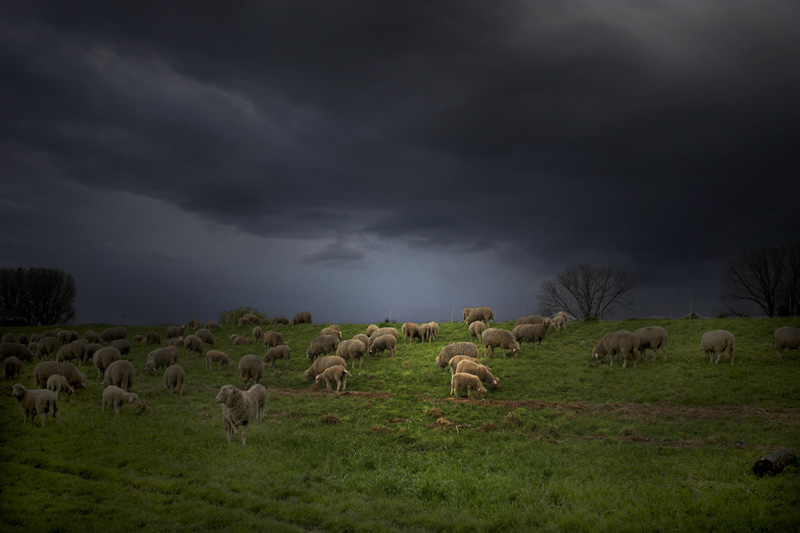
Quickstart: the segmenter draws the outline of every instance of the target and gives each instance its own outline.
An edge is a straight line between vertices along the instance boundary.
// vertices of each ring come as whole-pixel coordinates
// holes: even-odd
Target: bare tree
[[[549,314],[563,310],[573,316],[584,320],[599,317],[613,306],[618,305],[629,307],[631,303],[630,298],[636,285],[632,276],[622,269],[583,264],[568,267],[562,272],[555,275],[554,279],[543,282],[540,287],[539,299],[542,313]]]
[[[16,269],[0,269],[0,307],[25,319],[28,325],[47,325],[64,324],[74,320],[76,313],[74,306],[76,287],[73,276],[57,269],[33,268],[28,269],[18,268]]]

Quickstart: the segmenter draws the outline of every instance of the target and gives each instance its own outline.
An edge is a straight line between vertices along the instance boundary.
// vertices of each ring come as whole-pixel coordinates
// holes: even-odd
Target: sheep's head
[[[226,403],[229,398],[233,395],[234,389],[233,385],[224,385],[220,390],[218,394],[215,399],[215,402],[220,403]]]
[[[21,384],[15,384],[11,389],[12,393],[12,397],[13,397],[19,400],[25,394],[26,390],[27,390],[25,386]]]

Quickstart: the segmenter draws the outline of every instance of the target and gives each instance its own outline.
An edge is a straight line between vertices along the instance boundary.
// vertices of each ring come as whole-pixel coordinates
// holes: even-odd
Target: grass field
[[[569,323],[567,331],[550,332],[539,349],[525,343],[519,357],[496,356],[485,361],[502,384],[483,398],[451,398],[448,372],[442,373],[433,363],[445,343],[470,340],[465,323],[441,323],[439,340],[430,345],[398,343],[397,356],[367,357],[362,370],[352,369],[344,395],[317,388],[302,377],[309,364],[304,352],[322,325],[272,326],[290,340],[292,358],[288,370],[281,361],[260,382],[270,390],[265,418],[248,429],[247,446],[226,442],[220,407],[213,400],[221,384],[242,385],[236,369],[206,370],[204,360],[180,358],[188,377],[184,394],[170,396],[162,384],[162,371],[151,377],[143,372],[145,357],[153,347],[134,345],[130,359],[137,368],[135,390],[151,409],[123,408],[121,416],[101,412],[101,390],[94,367],[82,366],[90,385],[61,403],[62,424],[22,424],[22,414],[9,389],[17,381],[31,388],[34,364],[26,363],[20,380],[4,380],[0,411],[2,421],[0,531],[190,531],[223,530],[298,531],[526,531],[800,531],[800,468],[793,465],[777,476],[756,478],[750,470],[756,459],[777,447],[800,449],[800,353],[788,350],[778,361],[772,335],[777,326],[800,325],[796,319],[707,319]],[[641,361],[631,369],[592,365],[589,351],[605,332],[658,324],[670,331],[669,360]],[[736,335],[735,363],[710,364],[698,349],[702,332],[722,327]],[[216,332],[216,348],[227,352],[236,363],[246,353],[264,354],[263,347],[232,347],[227,339],[232,332],[249,335],[250,328],[226,327]],[[166,327],[128,327],[128,337],[154,330],[165,336]],[[342,325],[343,339],[365,331],[365,325]],[[86,325],[69,329],[102,331],[103,325]],[[2,331],[37,333],[37,328],[6,328]],[[513,322],[494,325],[511,330]]]

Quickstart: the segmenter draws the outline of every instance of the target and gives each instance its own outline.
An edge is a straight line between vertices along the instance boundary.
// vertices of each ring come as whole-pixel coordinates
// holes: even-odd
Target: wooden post
[[[752,467],[753,473],[760,477],[767,473],[774,475],[780,473],[785,467],[798,462],[797,457],[792,449],[780,449],[774,451],[767,455],[759,458]]]

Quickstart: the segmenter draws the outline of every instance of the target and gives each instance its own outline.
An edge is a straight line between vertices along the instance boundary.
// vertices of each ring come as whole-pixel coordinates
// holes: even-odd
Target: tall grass
[[[183,396],[168,395],[159,373],[150,377],[142,371],[149,347],[135,345],[130,357],[138,371],[134,389],[151,407],[150,413],[125,406],[120,416],[100,412],[101,389],[94,368],[83,368],[91,380],[87,389],[62,402],[62,424],[22,424],[20,410],[8,392],[13,382],[4,380],[2,407],[0,527],[3,531],[229,530],[436,531],[534,530],[553,531],[754,530],[795,531],[800,523],[800,469],[792,466],[776,477],[756,478],[749,470],[756,459],[774,447],[797,447],[800,434],[800,354],[789,351],[778,361],[771,336],[778,326],[798,324],[782,318],[569,323],[567,331],[550,333],[539,348],[524,344],[520,356],[485,360],[502,384],[482,399],[449,397],[449,373],[435,368],[434,359],[444,344],[470,339],[464,323],[441,323],[439,341],[429,344],[399,342],[396,358],[367,356],[362,370],[350,368],[347,393],[338,395],[304,381],[305,350],[321,325],[275,326],[290,342],[292,357],[288,370],[280,361],[261,381],[270,390],[266,418],[248,429],[248,446],[226,442],[215,394],[221,384],[242,384],[235,369],[207,371],[203,360],[180,357],[189,379]],[[670,332],[669,359],[638,361],[636,368],[592,364],[589,351],[605,332],[662,324]],[[698,347],[703,331],[729,328],[737,339],[735,363],[710,364]],[[246,353],[263,354],[263,347],[232,347],[227,338],[232,333],[248,334],[250,328],[228,326],[216,332],[216,346],[237,361]],[[33,364],[26,364],[19,382],[32,387]],[[363,332],[364,326],[344,324],[344,338]],[[129,337],[155,329],[165,336],[165,327],[129,328]],[[76,328],[101,331],[103,324]],[[513,322],[495,325],[511,329]]]

